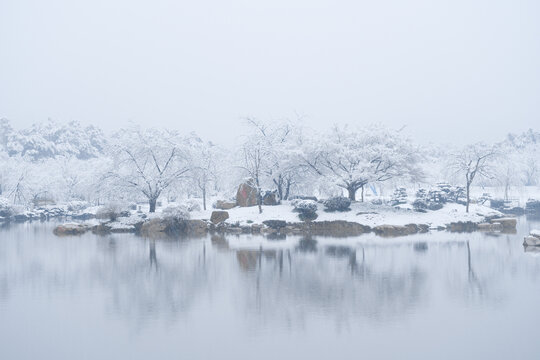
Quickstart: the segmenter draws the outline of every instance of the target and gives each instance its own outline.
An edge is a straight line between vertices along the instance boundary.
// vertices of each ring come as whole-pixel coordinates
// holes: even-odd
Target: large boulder
[[[141,233],[143,236],[147,236],[152,237],[159,234],[164,234],[166,230],[168,225],[167,222],[162,219],[158,218],[154,218],[148,220],[143,223],[141,229]]]
[[[202,220],[192,219],[194,220],[184,220],[183,222],[185,225],[185,233],[194,236],[198,236],[206,234],[208,227],[206,222]]]
[[[490,222],[494,224],[497,223],[501,224],[504,230],[509,230],[516,229],[517,221],[517,219],[515,218],[497,218],[499,219],[494,219]]]
[[[73,235],[79,235],[83,234],[88,231],[89,228],[86,225],[77,223],[65,223],[67,224],[58,225],[53,231],[54,234],[58,236]]]
[[[539,246],[540,248],[540,230],[532,230],[530,233],[530,235],[525,237],[523,246],[524,245],[527,246]]]
[[[304,224],[304,231],[313,235],[338,237],[357,236],[371,231],[370,227],[358,223],[339,220],[332,221],[325,221],[313,222]]]
[[[540,239],[539,237],[531,236],[526,236],[524,239],[524,244],[522,245],[529,246],[540,246]]]
[[[420,230],[416,224],[398,225],[388,225],[380,225],[373,228],[373,230],[377,235],[385,237],[403,236],[413,234],[418,232]]]
[[[236,204],[241,207],[248,207],[257,205],[257,188],[252,180],[248,180],[247,182],[240,184],[240,185],[237,191],[236,200]]]
[[[474,222],[470,221],[460,221],[456,222],[452,222],[452,223],[446,225],[446,229],[451,232],[470,232],[474,231],[478,229],[478,224]]]
[[[221,210],[229,210],[235,207],[236,205],[236,203],[231,201],[219,200],[218,200],[215,205],[215,208]]]
[[[227,211],[223,211],[219,210],[217,211],[213,211],[211,215],[210,220],[213,224],[218,224],[223,222],[229,218],[229,214]]]

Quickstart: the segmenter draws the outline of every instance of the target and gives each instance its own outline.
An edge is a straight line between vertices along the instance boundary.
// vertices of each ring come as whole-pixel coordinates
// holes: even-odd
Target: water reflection
[[[209,313],[228,315],[230,323],[219,325],[240,336],[276,330],[285,331],[305,331],[316,321],[322,321],[335,331],[349,331],[360,324],[398,324],[425,316],[432,309],[458,309],[475,305],[494,312],[524,293],[540,301],[540,292],[529,291],[529,287],[539,283],[540,259],[529,255],[539,253],[539,248],[522,247],[522,235],[536,225],[523,220],[519,226],[517,235],[505,234],[494,236],[484,233],[458,234],[427,234],[397,239],[362,237],[351,239],[300,237],[277,241],[260,237],[214,235],[201,239],[146,239],[127,234],[100,236],[88,234],[78,237],[59,238],[52,235],[53,224],[21,224],[0,229],[0,315],[6,315],[27,299],[48,294],[53,306],[56,300],[68,296],[74,302],[83,301],[90,307],[104,314],[107,322],[119,321],[136,333],[148,329],[160,333],[153,324],[163,323],[176,328],[183,328],[190,318],[195,317],[213,327],[212,318],[202,315]]]

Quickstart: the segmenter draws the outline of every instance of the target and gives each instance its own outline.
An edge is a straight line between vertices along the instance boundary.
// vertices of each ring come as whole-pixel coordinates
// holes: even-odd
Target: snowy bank
[[[504,217],[502,213],[481,205],[472,205],[469,213],[465,213],[465,206],[457,204],[446,204],[440,211],[416,212],[406,205],[402,208],[385,205],[376,205],[365,203],[353,203],[347,212],[325,212],[321,204],[316,204],[317,218],[313,221],[301,221],[292,204],[286,203],[280,205],[263,207],[263,212],[259,214],[258,207],[236,207],[226,211],[220,210],[195,211],[190,213],[188,217],[180,219],[169,219],[161,213],[146,214],[138,213],[108,221],[91,220],[85,223],[86,229],[97,233],[124,232],[138,233],[144,236],[169,235],[184,235],[188,236],[203,235],[207,233],[252,234],[262,234],[275,237],[305,234],[336,237],[355,236],[372,232],[381,236],[401,236],[427,232],[431,230],[444,230],[456,232],[469,231],[515,231],[517,219]]]

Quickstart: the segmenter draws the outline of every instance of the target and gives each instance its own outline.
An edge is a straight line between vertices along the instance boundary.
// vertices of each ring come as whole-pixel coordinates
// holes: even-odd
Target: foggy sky
[[[301,117],[306,125],[319,129],[338,123],[364,124],[378,122],[394,127],[407,126],[408,133],[418,138],[437,140],[443,133],[447,141],[499,140],[507,133],[540,127],[540,2],[533,0],[437,1],[431,0],[333,1],[309,0],[235,1],[34,0],[1,0],[0,5],[0,117],[6,117],[16,126],[22,127],[49,117],[62,122],[73,120],[95,124],[111,130],[133,122],[195,131],[210,139],[221,141],[235,137],[244,116],[252,116],[263,120]]]

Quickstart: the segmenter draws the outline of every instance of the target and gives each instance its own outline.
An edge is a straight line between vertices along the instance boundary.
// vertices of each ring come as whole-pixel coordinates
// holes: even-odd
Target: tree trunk
[[[361,188],[361,202],[364,202],[364,185],[362,185]]]
[[[289,194],[290,193],[291,181],[289,178],[287,181],[285,192],[284,199],[282,200],[288,200]]]
[[[348,197],[351,201],[355,201],[356,200],[355,195],[356,197],[356,191],[357,189],[353,187],[348,187],[347,189],[348,193]]]
[[[471,182],[467,181],[466,190],[466,210],[467,214],[469,212],[470,196],[470,183]]]
[[[257,177],[255,183],[256,181],[257,195],[257,203],[260,215],[262,212],[262,198],[261,194],[262,190],[260,186],[260,183],[258,178]]]
[[[202,190],[203,200],[203,209],[206,210],[206,186],[204,186]]]
[[[277,188],[278,194],[280,200],[283,200],[283,181],[280,175],[276,181],[274,178],[274,184],[275,184]]]
[[[149,199],[149,211],[150,213],[154,213],[155,212],[157,199]]]

